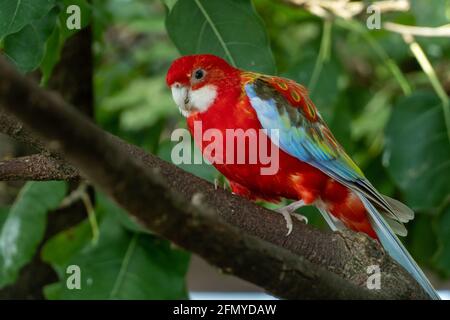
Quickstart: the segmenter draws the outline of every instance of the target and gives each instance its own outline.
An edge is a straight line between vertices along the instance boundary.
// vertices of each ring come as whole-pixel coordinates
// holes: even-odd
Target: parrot
[[[285,217],[288,236],[292,229],[292,217],[307,222],[306,218],[293,212],[300,207],[310,205],[315,206],[333,231],[347,229],[364,233],[379,242],[388,253],[414,277],[432,299],[440,298],[427,278],[396,235],[406,236],[407,232],[404,224],[414,218],[414,212],[404,204],[377,191],[335,138],[309,96],[306,88],[290,79],[243,70],[230,65],[226,60],[211,54],[196,54],[183,56],[173,61],[166,74],[166,83],[172,94],[172,98],[187,122],[187,127],[204,157],[210,141],[194,133],[196,124],[201,123],[202,130],[214,129],[226,135],[227,130],[255,130],[264,133],[256,136],[258,145],[278,152],[278,170],[273,174],[261,174],[261,169],[265,164],[260,160],[249,163],[248,158],[244,161],[210,161],[228,180],[232,193],[253,200],[261,200],[277,203],[283,198],[294,202],[275,210]],[[243,146],[232,145],[225,139],[223,146],[215,151],[225,158],[227,148],[250,147],[248,143]]]

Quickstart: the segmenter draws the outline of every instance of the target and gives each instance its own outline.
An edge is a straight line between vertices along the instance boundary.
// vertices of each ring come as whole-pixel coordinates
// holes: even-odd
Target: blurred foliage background
[[[409,232],[405,242],[412,255],[432,275],[437,286],[443,286],[450,273],[450,121],[448,95],[450,91],[450,37],[418,37],[407,39],[385,28],[370,30],[366,23],[373,13],[365,11],[372,1],[338,1],[350,7],[338,10],[320,6],[316,1],[236,0],[112,0],[96,1],[36,0],[43,5],[19,21],[3,24],[0,10],[0,49],[25,73],[39,68],[43,86],[58,58],[61,46],[71,34],[64,27],[65,5],[76,2],[82,8],[83,26],[91,25],[94,31],[95,75],[95,120],[103,128],[169,161],[172,147],[171,131],[185,125],[165,85],[165,75],[171,62],[181,54],[210,53],[220,55],[241,68],[284,76],[304,84],[336,137],[381,192],[403,201],[416,211],[416,219],[407,225]],[[143,231],[118,208],[100,193],[96,193],[95,207],[86,221],[48,240],[41,252],[42,258],[54,267],[61,281],[45,288],[47,298],[186,298],[185,276],[189,260],[189,254]],[[20,269],[27,263],[42,239],[39,235],[45,227],[46,212],[60,203],[66,192],[64,183],[26,183],[13,205],[5,200],[0,212],[0,287],[14,282]],[[386,22],[425,27],[437,27],[450,24],[450,0],[411,0],[403,10],[388,10],[381,13],[381,26]],[[83,290],[66,290],[66,266],[78,264],[83,269]],[[217,178],[224,180],[213,167],[206,165],[181,165],[184,169],[212,182]],[[321,228],[327,228],[318,213],[312,208],[301,209],[311,223]],[[29,218],[29,212],[40,212],[36,222],[24,228],[22,222]],[[354,5],[360,6],[359,12],[350,12]],[[435,71],[424,68],[428,61]]]

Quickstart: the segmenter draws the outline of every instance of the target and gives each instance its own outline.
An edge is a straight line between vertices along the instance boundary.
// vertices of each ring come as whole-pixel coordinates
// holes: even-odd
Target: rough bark
[[[35,154],[33,155],[21,157],[8,160],[0,161],[0,181],[14,181],[21,180],[25,181],[30,180],[38,181],[55,180],[72,180],[78,178],[79,174],[77,170],[70,166],[65,162],[59,159],[41,154]]]
[[[426,295],[416,282],[373,241],[364,235],[351,232],[335,233],[321,231],[295,221],[292,234],[287,238],[284,220],[272,212],[222,190],[215,190],[212,185],[177,168],[101,130],[57,95],[43,90],[19,75],[4,61],[0,59],[0,106],[12,113],[43,140],[50,151],[60,155],[81,171],[83,175],[107,193],[147,228],[183,247],[198,254],[223,270],[259,285],[271,293],[284,298],[357,298],[426,299]],[[382,272],[382,290],[367,290],[365,286],[368,275],[367,266],[378,264]]]

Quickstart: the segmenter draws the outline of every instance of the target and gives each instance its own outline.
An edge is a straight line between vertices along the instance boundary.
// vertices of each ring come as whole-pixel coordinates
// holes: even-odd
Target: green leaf
[[[275,65],[263,22],[257,14],[249,0],[179,0],[170,11],[166,20],[166,25],[169,35],[182,55],[205,53],[215,54],[228,60],[231,64],[240,68],[266,73],[275,73]]]
[[[450,0],[433,0],[433,4],[431,6],[429,0],[411,0],[411,10],[416,18],[416,25],[426,27],[435,27],[443,25],[448,23],[448,12],[450,5]]]
[[[372,97],[355,120],[353,124],[352,133],[355,139],[358,140],[365,137],[369,144],[373,143],[379,134],[382,133],[389,119],[391,109],[389,103],[390,95],[381,90],[371,96]]]
[[[70,265],[76,265],[80,267],[81,273],[81,290],[70,290],[66,288],[66,275],[62,272],[60,285],[55,284],[47,288],[48,297],[62,299],[178,299],[187,297],[184,277],[187,270],[189,255],[185,252],[171,247],[168,242],[149,235],[127,231],[113,216],[108,216],[102,222],[100,228],[100,239],[96,246],[89,241],[86,246],[79,250],[68,260],[60,254],[54,254],[49,251],[61,251],[61,249],[55,250],[55,245],[64,248],[72,241],[70,236],[64,235],[50,240],[44,251],[46,261],[56,265],[58,270],[65,270]],[[82,232],[75,231],[74,235]]]
[[[6,37],[5,42],[5,52],[18,69],[23,72],[28,72],[37,68],[44,54],[44,42],[41,40],[37,30],[32,25],[28,25],[16,34]]]
[[[426,209],[439,207],[443,201],[450,193],[450,147],[445,124],[442,106],[439,99],[433,94],[426,92],[419,92],[399,101],[394,108],[386,130],[386,145],[384,157],[384,163],[396,183],[404,193],[409,205],[417,209]]]
[[[162,0],[162,1],[166,7],[170,10],[172,10],[173,6],[174,7],[178,0]]]
[[[62,48],[66,39],[80,30],[77,29],[71,30],[67,28],[67,20],[71,15],[66,12],[67,6],[74,5],[80,7],[81,17],[81,29],[85,27],[90,23],[91,13],[91,8],[86,0],[58,0],[59,6],[55,6],[56,0],[45,0],[53,5],[41,7],[40,15],[33,13],[36,7],[27,5],[20,5],[21,12],[27,13],[30,18],[26,21],[22,21],[21,27],[17,31],[14,27],[15,33],[11,31],[5,34],[4,45],[5,53],[22,72],[26,72],[33,71],[42,64],[43,79],[42,80],[43,84],[47,82],[53,68],[59,59]],[[19,1],[19,3],[28,3],[28,1]]]
[[[17,67],[21,72],[28,72],[37,68],[40,64],[44,57],[45,51],[45,43],[52,33],[55,27],[58,13],[58,9],[54,8],[45,16],[38,20],[33,21],[25,26],[19,31],[16,33],[6,36],[4,40],[4,52]]]
[[[60,299],[62,290],[63,287],[61,283],[57,282],[59,283],[55,283],[47,285],[43,288],[44,296],[49,300],[56,300]]]
[[[436,239],[436,235],[433,229],[432,222],[433,224],[433,217],[429,215],[421,213],[416,214],[414,220],[407,224],[408,236],[405,240],[407,242],[407,246],[408,250],[420,265],[426,266],[430,266],[432,261],[433,256],[436,252],[437,246]],[[447,226],[450,226],[448,223]]]
[[[168,241],[159,239],[152,235],[138,232],[143,229],[133,221],[125,216],[124,212],[110,200],[101,194],[97,193],[96,212],[100,219],[100,232],[99,241],[95,244],[90,241],[92,237],[90,227],[87,220],[70,229],[63,231],[47,241],[42,251],[42,259],[52,265],[58,273],[60,281],[46,287],[44,291],[48,299],[174,299],[187,298],[185,283],[185,277],[189,260],[189,254],[181,250],[172,247]],[[81,290],[69,290],[66,285],[67,277],[66,270],[69,265],[76,265],[80,267],[81,273]]]
[[[333,113],[331,119],[327,122],[334,136],[349,154],[352,154],[353,148],[353,142],[351,139],[351,130],[350,125],[352,121],[351,111],[349,110],[348,99],[347,95],[342,95],[335,105],[333,109]]]
[[[438,241],[438,250],[433,260],[433,264],[435,265],[437,269],[441,271],[446,278],[450,277],[450,206],[447,206],[447,208],[441,212],[437,220],[436,226],[436,230]]]
[[[64,182],[55,182],[29,182],[24,186],[10,210],[1,230],[0,237],[0,287],[14,282],[20,270],[33,256],[37,247],[42,239],[45,230],[47,213],[58,206],[66,193],[66,186]]]
[[[0,2],[0,40],[7,35],[15,33],[19,31],[24,27],[33,21],[38,20],[45,16],[55,4],[55,0],[8,0]]]
[[[120,207],[107,197],[103,194],[97,191],[96,196],[96,210],[97,215],[110,215],[115,218],[118,222],[122,224],[122,226],[131,231],[142,233],[148,233],[149,231],[145,229],[127,213]]]
[[[63,276],[65,271],[64,266],[67,265],[70,260],[74,255],[79,253],[88,243],[92,238],[92,230],[87,219],[77,225],[61,232],[56,235],[44,244],[41,253],[42,260],[52,265],[60,276]]]
[[[41,63],[40,68],[42,72],[42,78],[41,82],[45,84],[47,83],[55,66],[58,62],[60,58],[60,55],[62,47],[60,33],[60,28],[55,28],[50,36],[47,41],[46,46],[45,54]]]
[[[6,207],[0,207],[0,231],[2,227],[6,220],[7,219],[10,208]]]
[[[61,232],[46,242],[42,249],[41,254],[42,260],[53,265],[60,276],[64,275],[64,268],[69,262],[72,257],[80,253],[89,243],[92,239],[92,229],[87,219],[77,225]],[[149,232],[131,218],[127,213],[107,197],[100,192],[96,192],[96,202],[95,211],[97,219],[100,221],[107,215],[128,230],[140,233],[147,233]]]

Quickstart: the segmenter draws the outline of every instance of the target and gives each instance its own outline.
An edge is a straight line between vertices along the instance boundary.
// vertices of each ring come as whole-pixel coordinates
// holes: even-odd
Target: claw
[[[288,236],[292,231],[293,227],[292,218],[291,216],[293,216],[298,220],[302,222],[307,224],[308,223],[308,219],[304,216],[299,214],[294,213],[295,210],[303,206],[304,206],[304,202],[301,200],[292,203],[287,206],[277,209],[274,211],[281,213],[283,216],[286,222],[286,226],[288,230],[287,234],[285,235]]]
[[[287,236],[292,232],[293,224],[291,216],[291,215],[292,214],[287,211],[277,211],[282,214],[286,222],[286,226],[288,230],[286,236]]]
[[[292,214],[294,217],[295,218],[301,222],[306,223],[304,224],[308,224],[308,218],[306,216],[299,214],[294,213]]]

